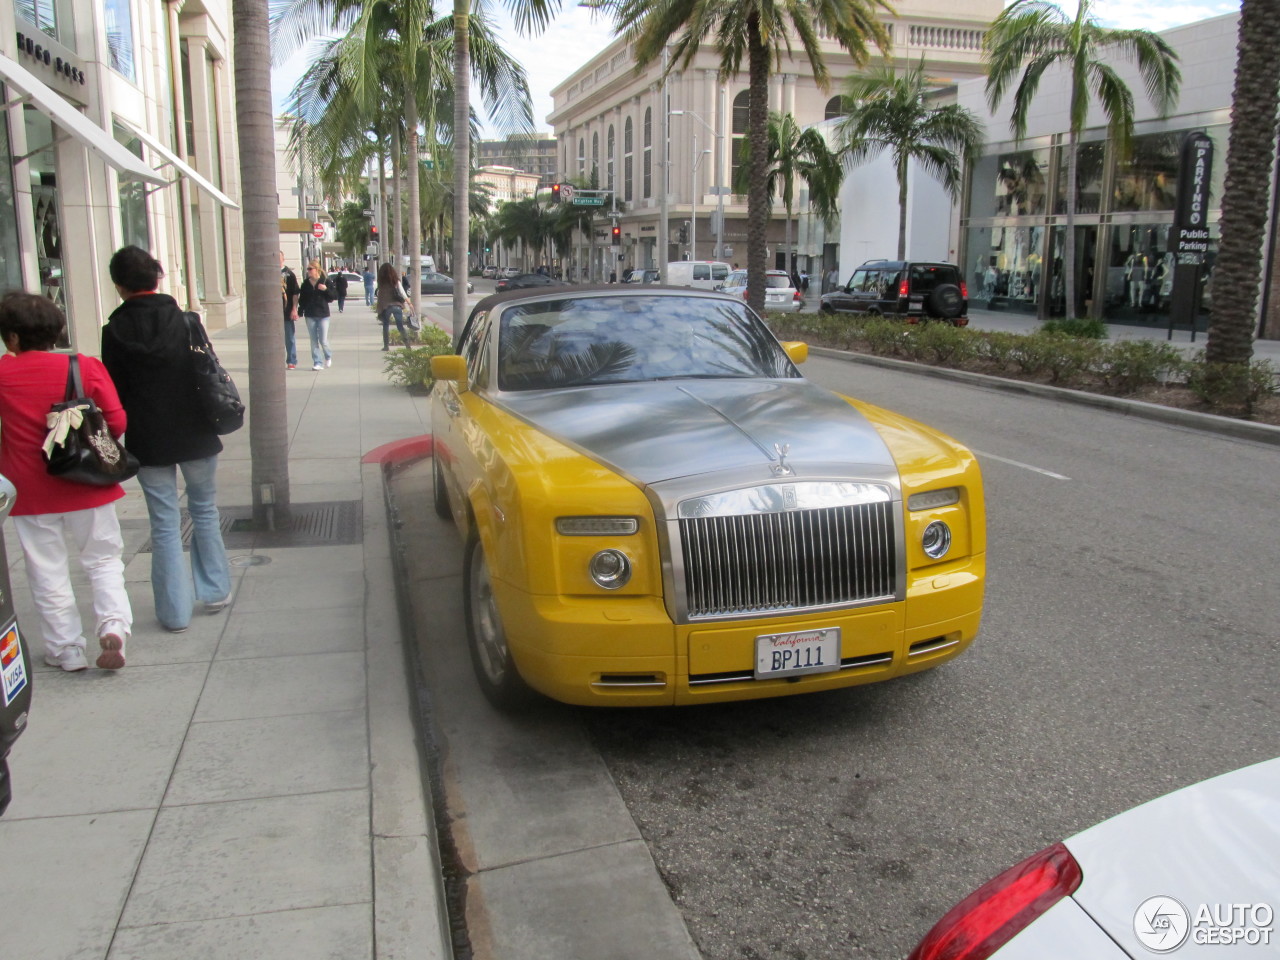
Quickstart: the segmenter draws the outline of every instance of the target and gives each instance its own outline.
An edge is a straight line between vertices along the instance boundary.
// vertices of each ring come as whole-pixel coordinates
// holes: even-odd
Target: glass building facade
[[[1210,277],[1215,260],[1229,118],[1216,114],[1165,123],[1162,129],[1155,122],[1139,125],[1127,152],[1122,155],[1100,130],[1086,131],[1077,145],[1075,207],[1076,314],[1116,322],[1167,324],[1176,262],[1170,243],[1178,187],[1179,157],[1184,136],[1195,131],[1207,132],[1215,146],[1210,195],[1210,250],[1201,267],[1202,282]],[[1066,135],[991,145],[972,169],[961,224],[961,258],[974,307],[1058,316],[1065,313],[1066,282],[1064,274],[1069,167]],[[1206,281],[1202,285],[1201,311],[1208,310]]]

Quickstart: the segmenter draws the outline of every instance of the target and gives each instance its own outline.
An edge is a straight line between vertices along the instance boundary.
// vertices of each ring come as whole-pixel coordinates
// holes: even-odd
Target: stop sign
[[[315,222],[312,227],[312,234],[314,238],[321,239],[324,237],[325,232],[323,223]]]

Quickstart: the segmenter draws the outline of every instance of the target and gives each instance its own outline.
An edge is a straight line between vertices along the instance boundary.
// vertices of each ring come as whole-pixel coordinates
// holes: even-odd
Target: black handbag
[[[47,417],[49,429],[43,448],[48,474],[68,481],[95,486],[109,486],[128,480],[138,472],[140,464],[109,431],[104,416],[93,399],[84,395],[78,355],[73,353],[69,358],[66,388],[64,402],[53,404]]]
[[[198,314],[184,311],[184,319],[188,325],[196,395],[199,407],[218,435],[230,434],[243,426],[246,408],[232,379],[218,360]]]

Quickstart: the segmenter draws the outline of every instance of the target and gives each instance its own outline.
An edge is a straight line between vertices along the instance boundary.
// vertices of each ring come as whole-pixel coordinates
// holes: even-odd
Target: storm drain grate
[[[226,548],[230,550],[242,550],[271,547],[296,547],[355,544],[362,542],[362,501],[333,501],[291,505],[292,522],[286,529],[254,529],[251,506],[220,507],[220,524]],[[184,510],[182,514],[182,539],[185,548],[190,545],[193,528],[188,512]],[[151,552],[152,544],[149,538],[139,552]]]

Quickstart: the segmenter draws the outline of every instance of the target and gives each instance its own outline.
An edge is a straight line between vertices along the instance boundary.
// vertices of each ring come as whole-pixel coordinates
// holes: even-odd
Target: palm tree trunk
[[[385,173],[386,153],[379,149],[378,155],[379,227],[379,245],[377,256],[379,262],[387,262],[386,250],[389,235],[388,224],[387,194]]]
[[[749,116],[748,120],[749,164],[747,229],[747,266],[748,274],[747,303],[758,314],[764,313],[767,232],[770,215],[768,192],[767,121],[767,101],[770,60],[769,49],[761,40],[758,15],[752,13],[747,20],[749,75]]]
[[[402,171],[403,155],[398,125],[393,129],[392,146],[392,187],[393,191],[392,226],[388,246],[389,258],[397,272],[402,270],[400,255],[403,251],[402,232],[402,211],[401,194],[403,178]]]
[[[405,100],[406,121],[408,132],[408,155],[407,159],[409,187],[409,235],[411,284],[409,293],[414,313],[420,316],[422,226],[420,205],[421,191],[420,177],[421,171],[418,124],[418,109],[416,93],[416,79],[411,77]]]
[[[792,214],[790,208],[786,209],[785,228],[785,244],[787,263],[787,271],[789,276],[795,272],[795,259],[792,247]]]
[[[1280,64],[1275,52],[1280,38],[1280,5],[1247,0],[1241,6],[1237,64],[1220,225],[1221,239],[1212,281],[1212,311],[1206,346],[1207,362],[1246,365],[1251,361],[1266,222],[1269,209],[1268,196],[1275,150]]]
[[[899,193],[899,212],[897,256],[898,261],[906,261],[906,237],[908,185],[909,159],[905,153],[899,158],[897,174]]]
[[[454,149],[453,244],[453,333],[456,339],[465,324],[467,308],[466,289],[468,268],[467,259],[469,239],[468,199],[470,176],[469,133],[470,129],[469,92],[470,68],[469,43],[469,0],[454,0],[454,112],[453,125]]]
[[[242,212],[245,242],[245,295],[249,350],[251,476],[251,493],[255,527],[288,526],[290,498],[285,368],[281,360],[281,316],[274,305],[279,302],[279,280],[276,271],[264,266],[276,262],[279,234],[275,173],[275,145],[270,76],[270,52],[267,0],[232,0],[235,93],[237,105]],[[263,504],[263,489],[270,489],[272,504]]]
[[[1065,293],[1064,318],[1069,319],[1076,318],[1075,225],[1077,181],[1078,171],[1078,140],[1076,132],[1072,130],[1069,135],[1066,222],[1066,234],[1064,242],[1064,287]]]

